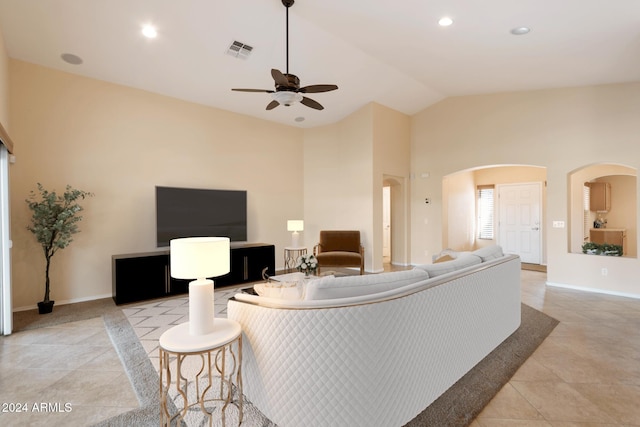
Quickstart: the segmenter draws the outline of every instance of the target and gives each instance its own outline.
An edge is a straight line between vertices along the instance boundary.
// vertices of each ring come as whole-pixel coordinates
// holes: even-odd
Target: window
[[[477,225],[478,229],[478,238],[481,239],[494,240],[494,185],[488,185],[486,186],[477,186],[478,194],[478,221]]]
[[[584,185],[583,188],[583,239],[588,242],[589,238],[589,231],[591,227],[590,212],[590,188],[588,185]]]

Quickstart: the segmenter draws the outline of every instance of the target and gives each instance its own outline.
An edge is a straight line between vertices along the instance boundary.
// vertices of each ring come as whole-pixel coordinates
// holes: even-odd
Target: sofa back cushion
[[[305,291],[305,300],[319,300],[352,297],[367,295],[385,291],[397,288],[423,280],[429,279],[425,271],[418,269],[376,274],[355,276],[337,277],[329,276],[309,282]]]
[[[482,259],[478,256],[466,253],[450,261],[432,264],[425,264],[414,267],[424,271],[428,274],[429,278],[436,277],[448,273],[482,263]]]
[[[477,256],[481,258],[483,262],[489,261],[494,259],[501,258],[504,254],[500,245],[493,245],[483,248],[482,248],[472,252],[472,254]]]

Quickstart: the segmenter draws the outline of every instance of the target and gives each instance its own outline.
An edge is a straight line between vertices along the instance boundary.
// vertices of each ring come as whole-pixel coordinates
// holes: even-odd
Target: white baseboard
[[[90,301],[107,298],[110,298],[114,295],[110,294],[101,295],[79,298],[72,299],[66,300],[55,300],[55,305],[64,305],[68,304],[75,303]],[[12,312],[17,312],[30,310],[37,309],[37,304],[30,306],[17,307],[13,308]]]
[[[559,283],[551,282],[548,281],[544,283],[548,286],[569,289],[588,292],[595,293],[605,294],[615,296],[625,297],[629,298],[640,299],[640,294],[634,294],[601,289],[585,287],[571,285]]]
[[[403,263],[395,262],[391,262],[391,265],[400,266],[405,267],[413,265],[414,264],[408,263]]]

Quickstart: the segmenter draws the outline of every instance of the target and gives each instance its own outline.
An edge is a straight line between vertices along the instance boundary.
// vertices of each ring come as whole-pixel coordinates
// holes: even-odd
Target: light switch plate
[[[563,221],[553,221],[553,228],[565,228],[565,222]]]

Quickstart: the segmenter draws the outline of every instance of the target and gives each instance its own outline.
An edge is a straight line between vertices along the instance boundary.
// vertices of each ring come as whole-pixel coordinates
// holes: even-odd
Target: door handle
[[[539,227],[532,227],[532,230],[535,231],[539,230]]]

